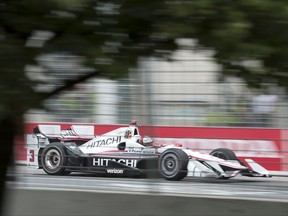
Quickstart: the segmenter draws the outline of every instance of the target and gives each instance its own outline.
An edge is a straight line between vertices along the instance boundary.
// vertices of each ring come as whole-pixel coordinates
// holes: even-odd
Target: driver
[[[152,146],[154,141],[153,140],[151,137],[145,136],[143,137],[141,137],[138,141],[139,143],[145,146]]]

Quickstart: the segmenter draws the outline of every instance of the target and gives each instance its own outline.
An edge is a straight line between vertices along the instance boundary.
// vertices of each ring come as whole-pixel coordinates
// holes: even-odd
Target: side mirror
[[[122,142],[117,145],[118,150],[125,150],[126,146],[126,142]]]

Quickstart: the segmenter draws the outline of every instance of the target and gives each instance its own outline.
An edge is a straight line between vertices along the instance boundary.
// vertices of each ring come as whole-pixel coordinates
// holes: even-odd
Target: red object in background
[[[160,139],[176,142],[173,144],[179,144],[197,151],[206,150],[206,151],[221,147],[229,147],[237,153],[243,152],[246,153],[238,158],[244,159],[246,156],[254,160],[269,170],[282,171],[288,171],[288,166],[284,164],[288,163],[288,156],[286,152],[288,148],[288,130],[260,128],[223,128],[201,127],[184,127],[150,126],[141,126],[139,129],[141,135],[147,135],[153,137],[157,141],[162,140]],[[61,125],[61,130],[67,130],[73,125],[94,125],[94,134],[99,135],[127,125],[107,125],[87,124],[65,123],[49,122],[42,123],[30,122],[25,124],[25,133],[33,133],[34,128],[36,128],[38,124]],[[25,162],[27,153],[25,143],[25,137],[16,137],[15,142],[16,161],[20,161]],[[255,154],[256,151],[261,149],[264,144],[273,148],[273,153],[272,150],[270,155],[266,153],[267,156],[259,155]],[[210,149],[206,149],[208,145]]]
[[[24,161],[24,162],[26,161],[27,153],[26,145],[25,141],[25,137],[23,136],[17,136],[14,141],[15,143],[14,149],[15,155],[15,160],[18,161]]]

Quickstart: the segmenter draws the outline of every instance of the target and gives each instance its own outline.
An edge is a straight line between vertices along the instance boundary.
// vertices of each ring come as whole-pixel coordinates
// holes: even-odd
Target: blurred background
[[[260,88],[250,88],[242,78],[227,75],[220,79],[221,66],[215,62],[212,50],[194,50],[193,45],[193,40],[178,40],[180,47],[171,54],[172,61],[167,61],[154,58],[141,59],[138,63],[136,68],[129,72],[126,77],[118,79],[93,78],[88,81],[76,85],[73,90],[66,91],[50,99],[44,101],[44,106],[50,110],[30,109],[25,115],[25,121],[74,122],[109,124],[127,124],[132,119],[136,119],[142,124],[147,124],[177,126],[203,126],[248,127],[288,128],[288,105],[287,95],[284,87],[280,87],[273,83],[261,83]],[[75,66],[75,58],[71,56],[61,56],[57,55],[43,59],[43,63],[58,69],[51,77],[45,77],[46,82],[48,80],[52,83],[56,83],[63,79],[73,71],[81,71],[80,66]]]
[[[9,87],[14,83],[13,91],[3,95],[9,100],[21,97],[20,107],[26,106],[23,111],[26,121],[86,122],[93,123],[121,124],[136,119],[143,124],[186,126],[223,126],[287,128],[287,82],[287,16],[285,1],[238,1],[234,3],[223,1],[143,1],[136,3],[132,1],[54,0],[44,1],[44,5],[34,0],[28,1],[10,1],[2,4],[2,43],[1,56],[8,60],[3,62],[2,76]],[[16,102],[7,101],[8,106],[18,106]],[[14,77],[8,82],[8,73]]]

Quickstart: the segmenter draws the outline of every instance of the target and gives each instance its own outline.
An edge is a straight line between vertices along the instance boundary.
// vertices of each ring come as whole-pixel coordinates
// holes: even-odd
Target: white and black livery
[[[42,168],[47,174],[54,175],[67,175],[73,172],[85,172],[116,176],[151,176],[155,174],[163,177],[168,180],[180,180],[186,177],[213,177],[227,179],[240,175],[254,177],[270,177],[269,172],[259,164],[250,159],[246,159],[241,161],[237,158],[234,152],[228,149],[222,148],[215,149],[209,154],[205,154],[185,148],[180,145],[167,144],[159,146],[155,145],[150,137],[142,137],[139,133],[138,125],[136,121],[132,121],[130,125],[126,127],[121,127],[99,136],[94,136],[94,126],[78,125],[72,125],[70,129],[66,130],[61,130],[59,125],[38,125],[33,134],[27,134],[27,163],[29,167]]]

